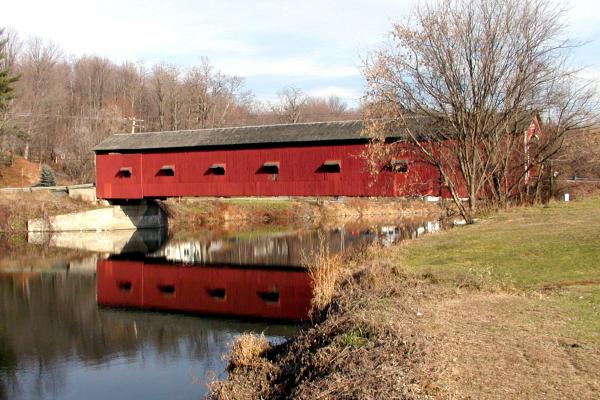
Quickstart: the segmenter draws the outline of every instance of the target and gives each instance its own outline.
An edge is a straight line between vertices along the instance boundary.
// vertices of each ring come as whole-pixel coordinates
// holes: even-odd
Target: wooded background
[[[204,57],[198,66],[186,69],[162,63],[149,66],[141,62],[126,62],[118,64],[99,56],[68,57],[56,44],[36,38],[22,40],[15,31],[5,30],[3,35],[5,57],[0,68],[6,68],[19,79],[14,83],[14,95],[8,110],[0,113],[0,152],[10,152],[41,163],[46,163],[79,181],[93,181],[93,154],[90,149],[109,134],[117,132],[131,132],[134,118],[137,132],[192,129],[235,126],[354,119],[360,114],[337,97],[317,98],[308,96],[299,88],[293,86],[282,88],[276,102],[264,102],[257,99],[252,92],[245,88],[243,78],[222,73]]]

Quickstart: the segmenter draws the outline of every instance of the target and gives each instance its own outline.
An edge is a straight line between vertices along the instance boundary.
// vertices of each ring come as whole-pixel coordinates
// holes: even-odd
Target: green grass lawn
[[[436,235],[431,235],[403,246],[392,254],[393,260],[402,265],[410,272],[428,277],[435,282],[452,287],[471,286],[507,287],[525,294],[541,295],[548,306],[559,309],[566,316],[567,324],[564,330],[571,330],[579,337],[600,343],[600,197],[566,203],[556,202],[546,206],[514,208],[499,213],[471,226],[458,227]]]
[[[486,276],[495,281],[509,282],[522,289],[536,289],[544,286],[574,284],[586,281],[600,281],[600,199],[596,198],[567,203],[553,203],[547,206],[515,208],[502,212],[474,225],[455,228],[442,234],[429,236],[403,247],[398,255],[406,267],[415,272],[427,273],[440,280],[454,284],[471,275]]]

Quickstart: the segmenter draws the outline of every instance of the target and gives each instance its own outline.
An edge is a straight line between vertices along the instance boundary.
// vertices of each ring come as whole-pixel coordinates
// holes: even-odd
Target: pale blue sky
[[[363,81],[360,73],[361,57],[384,41],[393,21],[405,19],[414,0],[353,0],[289,1],[285,0],[245,1],[241,0],[203,1],[182,0],[162,1],[155,0],[51,1],[17,0],[2,6],[0,25],[12,27],[24,38],[35,36],[54,41],[69,55],[96,54],[116,61],[142,61],[149,64],[160,61],[185,67],[197,64],[203,56],[208,57],[213,65],[224,72],[244,77],[248,88],[261,100],[274,100],[278,91],[285,86],[294,85],[311,95],[338,95],[354,106],[361,96]],[[573,0],[570,4],[567,22],[570,36],[589,43],[576,51],[575,63],[587,67],[586,76],[600,78],[600,0]]]

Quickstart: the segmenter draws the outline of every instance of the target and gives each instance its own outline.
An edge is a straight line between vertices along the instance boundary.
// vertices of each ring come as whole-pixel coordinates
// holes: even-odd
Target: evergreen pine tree
[[[45,187],[56,186],[56,181],[55,176],[53,172],[48,166],[44,165],[43,165],[41,170],[40,179],[38,183],[34,186]]]
[[[6,56],[5,47],[7,40],[2,37],[4,33],[4,29],[0,29],[0,113],[8,110],[9,102],[14,96],[14,89],[12,84],[17,81],[18,77],[11,75],[9,70],[6,64]]]

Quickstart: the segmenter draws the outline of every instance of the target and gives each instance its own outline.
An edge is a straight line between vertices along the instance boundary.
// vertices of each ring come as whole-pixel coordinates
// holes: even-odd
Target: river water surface
[[[411,219],[372,224],[358,222],[333,228],[309,229],[270,226],[248,232],[201,231],[168,233],[163,230],[128,231],[104,233],[63,233],[50,236],[32,235],[28,238],[32,254],[40,246],[54,246],[65,249],[65,260],[59,260],[52,266],[38,266],[34,256],[22,265],[0,268],[0,399],[198,399],[207,393],[207,385],[213,379],[226,377],[224,356],[235,336],[245,332],[264,333],[270,341],[281,341],[297,333],[308,314],[312,293],[311,279],[302,265],[306,259],[324,248],[331,252],[345,252],[376,240],[385,245],[440,229],[437,222]],[[67,257],[71,248],[88,251],[84,257]]]

